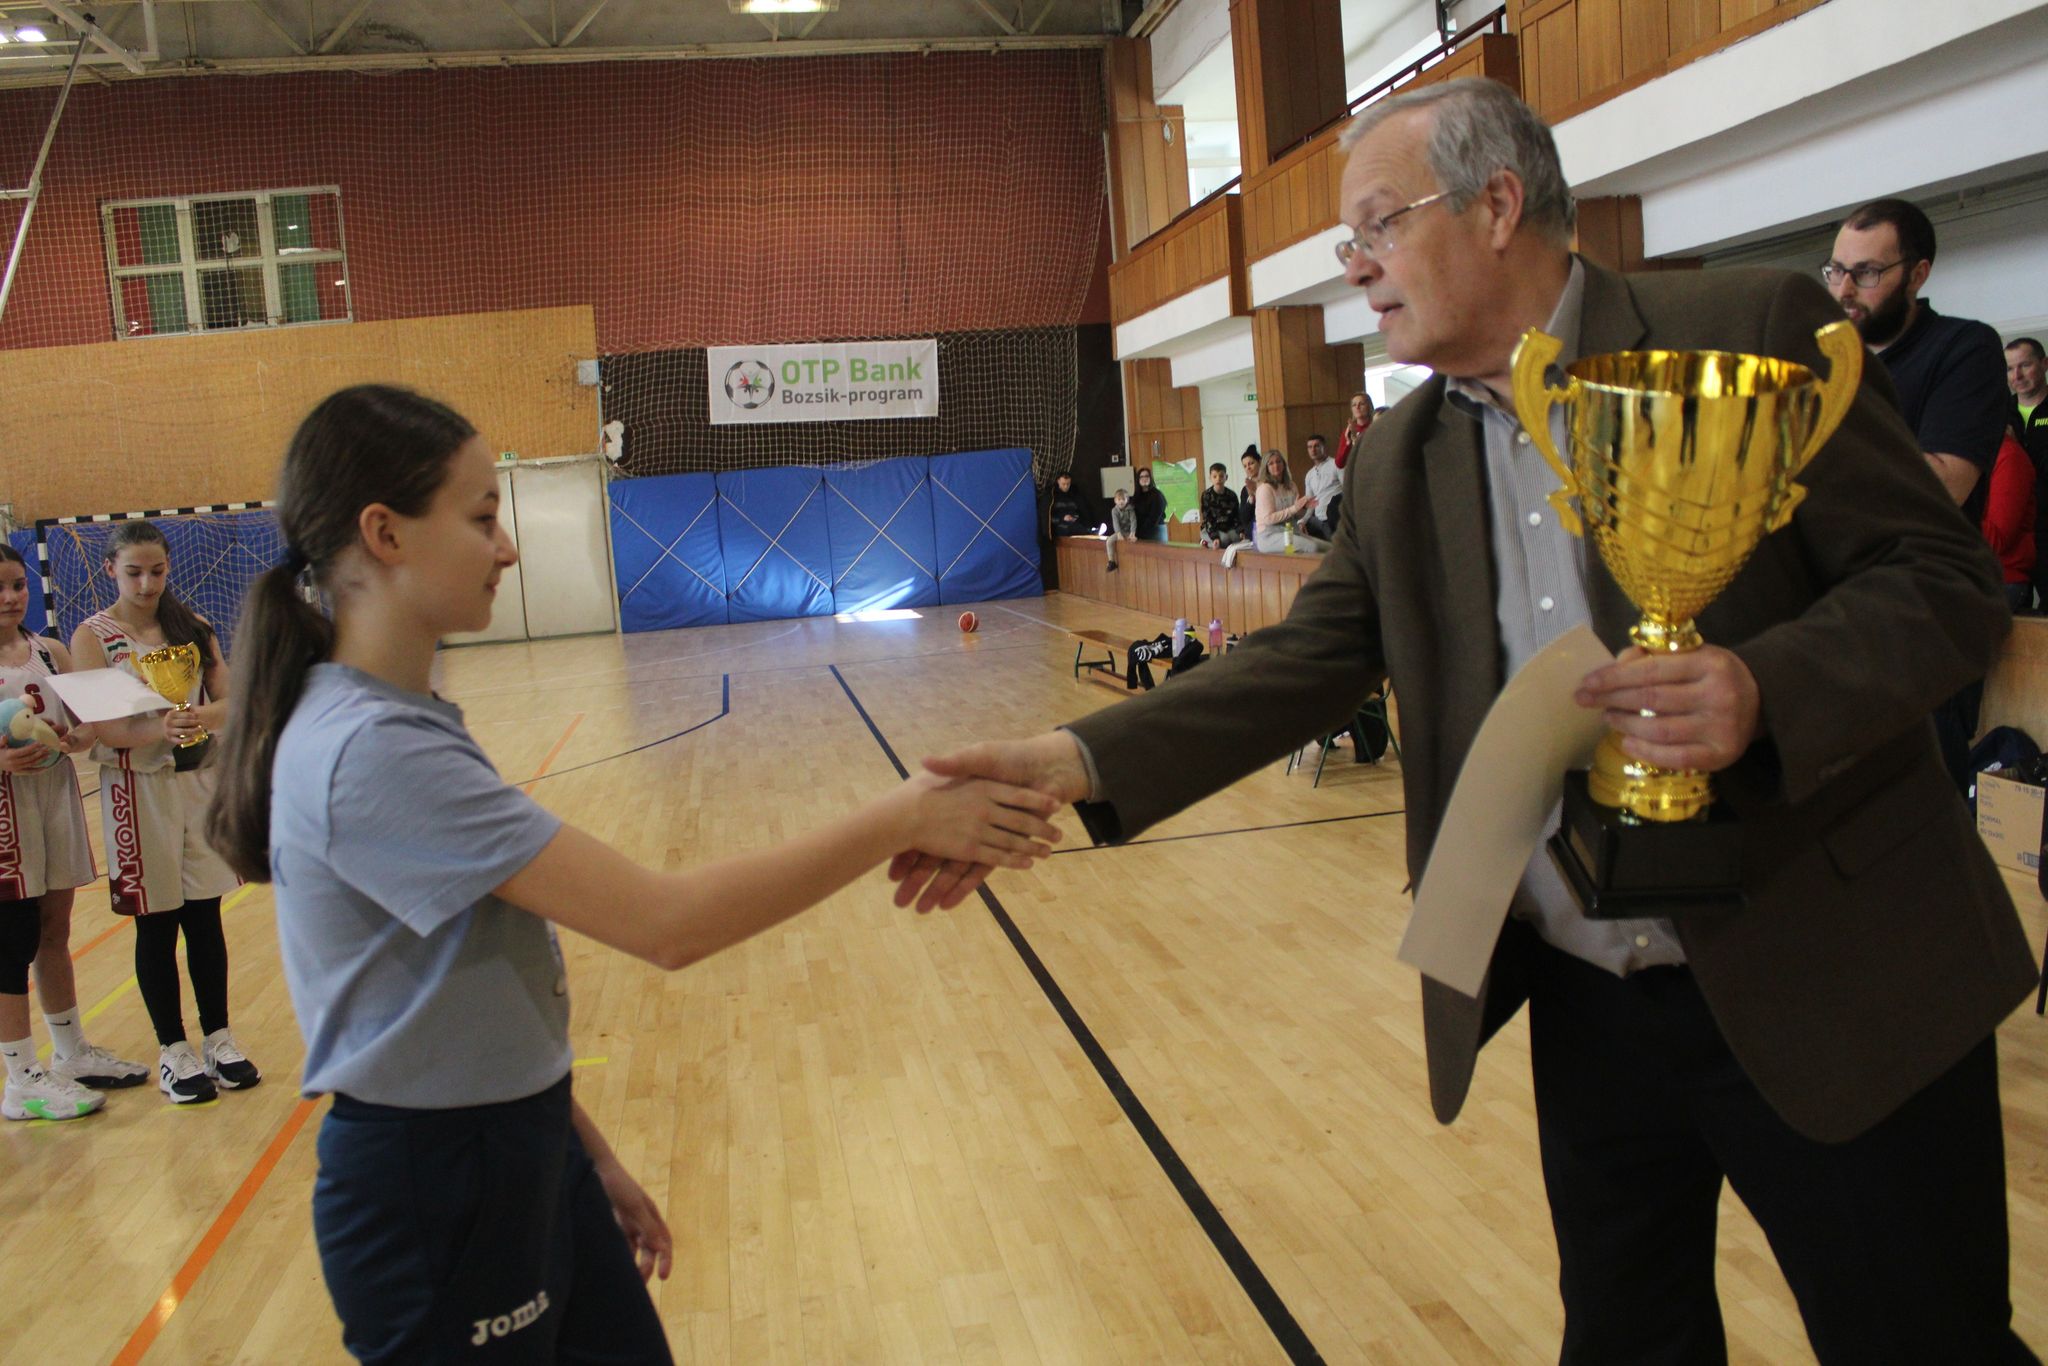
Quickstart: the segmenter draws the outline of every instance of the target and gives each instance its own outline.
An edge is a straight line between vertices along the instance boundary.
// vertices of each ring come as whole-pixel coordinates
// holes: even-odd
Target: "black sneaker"
[[[262,1074],[242,1053],[228,1029],[224,1028],[206,1036],[204,1043],[204,1072],[223,1089],[245,1089],[259,1084]]]
[[[158,1074],[159,1088],[173,1104],[182,1104],[217,1100],[218,1091],[188,1043],[182,1040],[160,1050]]]

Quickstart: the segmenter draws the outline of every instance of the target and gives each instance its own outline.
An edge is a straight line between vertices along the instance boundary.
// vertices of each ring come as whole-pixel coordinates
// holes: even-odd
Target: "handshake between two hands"
[[[1062,837],[1045,818],[1090,794],[1087,768],[1077,741],[1066,731],[1052,731],[1029,739],[981,743],[923,761],[923,770],[906,785],[916,808],[911,847],[891,859],[888,876],[897,883],[894,904],[924,911],[955,908],[978,888],[996,866],[1026,870]],[[1582,707],[1602,711],[1630,757],[1661,766],[1716,772],[1735,764],[1764,730],[1758,684],[1740,657],[1725,648],[1706,646],[1686,653],[1650,655],[1635,647],[1581,681],[1574,700]]]
[[[1078,744],[1066,731],[1055,731],[1029,739],[982,743],[923,761],[923,769],[905,787],[917,806],[911,846],[891,859],[888,876],[898,884],[894,900],[899,907],[915,904],[919,912],[954,908],[972,894],[996,866],[1024,870],[1051,853],[1062,833],[1046,820],[1059,808],[1088,796],[1088,777]]]

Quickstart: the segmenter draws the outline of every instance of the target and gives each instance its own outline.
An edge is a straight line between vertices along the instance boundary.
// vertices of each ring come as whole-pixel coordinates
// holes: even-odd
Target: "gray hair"
[[[1406,112],[1428,109],[1433,115],[1426,148],[1427,160],[1453,211],[1461,211],[1478,197],[1493,174],[1511,170],[1522,182],[1524,192],[1523,221],[1561,241],[1568,241],[1575,229],[1576,208],[1549,128],[1533,110],[1505,86],[1488,78],[1456,78],[1366,106],[1339,138],[1339,149],[1348,152],[1374,128]]]

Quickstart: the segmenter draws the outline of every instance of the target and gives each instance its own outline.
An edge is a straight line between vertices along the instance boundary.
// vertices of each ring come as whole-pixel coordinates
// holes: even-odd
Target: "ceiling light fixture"
[[[839,9],[839,0],[727,0],[732,13],[763,14],[789,14],[831,12]]]
[[[39,28],[29,26],[16,29],[16,40],[22,42],[39,44],[47,42],[46,34]]]

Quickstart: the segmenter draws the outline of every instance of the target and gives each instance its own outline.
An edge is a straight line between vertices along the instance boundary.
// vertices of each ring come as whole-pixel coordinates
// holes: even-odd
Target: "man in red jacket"
[[[1985,537],[2000,562],[2005,594],[2014,613],[2028,611],[2033,595],[2032,575],[2037,556],[2036,531],[2036,472],[2028,452],[2013,429],[2008,427],[1993,467],[1981,528]]]

